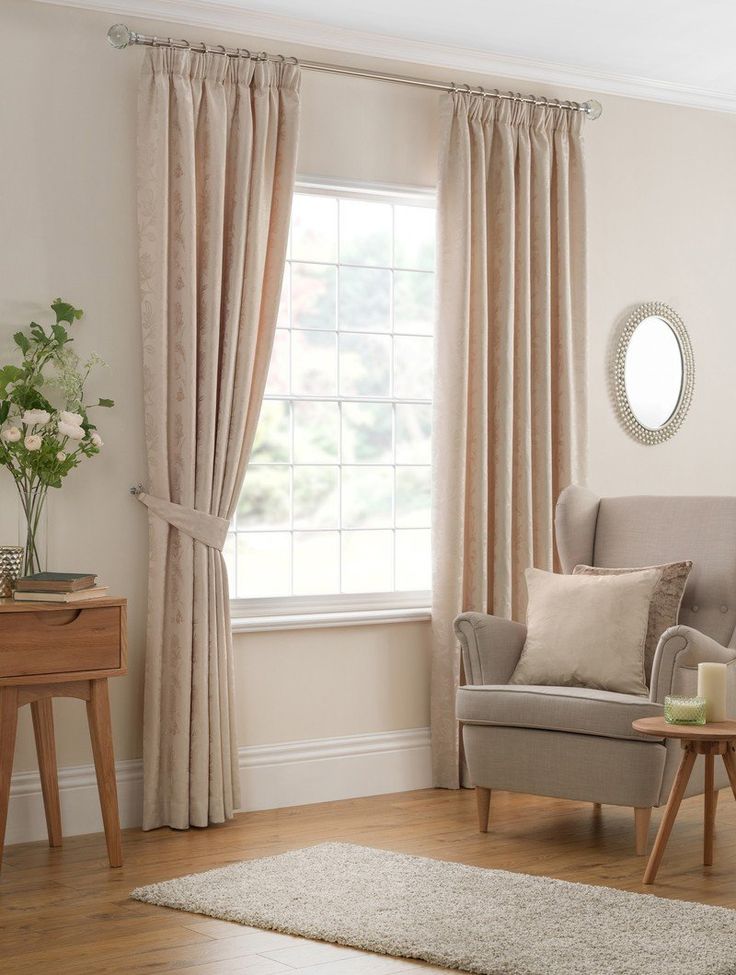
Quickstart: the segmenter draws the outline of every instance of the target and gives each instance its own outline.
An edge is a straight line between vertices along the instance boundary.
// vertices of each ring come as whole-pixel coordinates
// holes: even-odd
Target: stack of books
[[[96,584],[96,575],[89,573],[51,572],[42,572],[19,578],[15,586],[14,597],[15,601],[33,601],[67,603],[73,603],[105,595],[109,587]]]

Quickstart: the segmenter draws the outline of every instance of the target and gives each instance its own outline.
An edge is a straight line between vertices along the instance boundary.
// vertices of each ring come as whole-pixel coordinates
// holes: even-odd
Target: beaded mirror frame
[[[663,443],[675,434],[687,415],[693,395],[695,366],[692,346],[683,320],[670,306],[662,302],[648,302],[638,306],[626,321],[618,342],[614,364],[614,376],[615,398],[621,422],[628,433],[637,440],[648,445]],[[678,342],[683,364],[683,373],[679,400],[671,415],[660,427],[651,428],[642,424],[632,410],[626,390],[625,377],[626,354],[633,335],[639,325],[646,319],[653,316],[661,318],[670,326]]]

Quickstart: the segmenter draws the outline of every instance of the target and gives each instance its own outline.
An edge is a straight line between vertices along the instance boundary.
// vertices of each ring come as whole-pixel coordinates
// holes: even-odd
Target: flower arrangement
[[[15,332],[13,339],[22,356],[20,365],[9,364],[0,368],[0,463],[7,468],[15,481],[26,521],[25,556],[22,571],[24,575],[39,571],[41,563],[37,542],[37,536],[48,488],[60,488],[64,478],[85,458],[97,455],[104,443],[88,413],[94,407],[113,407],[111,399],[99,399],[93,404],[84,404],[85,385],[92,370],[105,363],[94,353],[84,361],[69,347],[73,341],[67,329],[83,316],[83,311],[58,298],[51,305],[57,321],[47,330],[36,322],[30,323],[29,330]]]

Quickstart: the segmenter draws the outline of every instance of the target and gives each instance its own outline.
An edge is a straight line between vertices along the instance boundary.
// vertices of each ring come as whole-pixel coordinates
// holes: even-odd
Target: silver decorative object
[[[637,307],[627,320],[618,342],[613,367],[614,393],[617,407],[623,426],[632,437],[648,445],[660,444],[672,437],[679,428],[688,412],[694,389],[694,357],[689,337],[683,321],[671,307],[662,302],[648,302]],[[679,383],[671,410],[662,422],[648,425],[632,404],[632,391],[627,386],[627,359],[634,334],[642,323],[650,319],[657,319],[671,330],[670,341],[676,340],[680,358],[679,374],[670,377],[670,383]],[[657,365],[656,356],[654,360],[646,364],[653,371]]]
[[[20,546],[0,546],[0,597],[8,597],[12,596],[14,586],[20,574],[24,553],[24,548]]]

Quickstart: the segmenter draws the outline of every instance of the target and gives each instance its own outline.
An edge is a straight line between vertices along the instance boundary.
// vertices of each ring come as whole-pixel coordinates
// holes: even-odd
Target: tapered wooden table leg
[[[713,861],[714,827],[715,813],[714,768],[715,755],[711,754],[705,754],[704,801],[704,848],[703,861],[704,865],[712,865]]]
[[[0,868],[2,864],[2,856],[7,820],[14,751],[15,745],[17,725],[18,691],[17,687],[11,686],[0,687]]]
[[[734,760],[733,744],[729,743],[728,748],[722,756],[723,760],[734,796],[736,799],[736,763]]]
[[[108,691],[106,679],[90,680],[90,698],[87,702],[87,713],[103,821],[110,865],[112,867],[122,866],[122,848],[119,818]]]
[[[46,696],[30,704],[37,753],[49,842],[50,847],[58,847],[62,845],[62,831],[53,719],[52,699]]]
[[[690,742],[685,742],[683,755],[654,844],[645,872],[643,881],[646,885],[654,883],[669,837],[697,756],[696,752]]]

